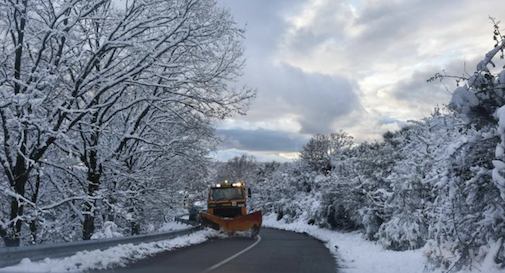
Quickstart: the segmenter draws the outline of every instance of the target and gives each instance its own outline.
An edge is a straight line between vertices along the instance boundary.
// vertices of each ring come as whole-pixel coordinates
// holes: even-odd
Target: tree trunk
[[[131,235],[139,235],[140,233],[140,224],[137,222],[133,221],[129,224],[131,224]]]
[[[37,243],[37,229],[38,231],[37,224],[37,219],[34,219],[30,221],[29,227],[31,234],[32,245]],[[31,199],[32,203],[36,204],[38,197],[40,186],[40,174],[41,176],[40,169],[39,168],[37,176],[35,188]]]
[[[88,168],[87,176],[88,184],[88,196],[94,197],[99,189],[100,185],[100,180],[102,172],[102,166],[98,162],[98,153],[97,149],[99,136],[99,131],[95,129],[95,131],[91,134],[89,152],[85,151],[85,157],[84,155],[85,162]],[[94,199],[89,201],[86,204],[84,209],[85,219],[83,223],[83,240],[89,240],[93,234],[95,229],[94,221],[95,219],[95,211],[96,200]],[[92,120],[92,124],[95,124],[97,119],[97,113],[95,113]]]
[[[26,20],[26,14],[27,0],[24,0],[20,5],[21,9],[13,14],[16,25],[17,41],[13,41],[16,45],[14,65],[14,77],[17,81],[14,81],[14,94],[18,94],[20,92],[21,86],[17,80],[21,79],[23,48]],[[20,245],[20,237],[22,225],[22,222],[20,218],[23,214],[24,206],[18,202],[18,198],[12,197],[11,198],[10,222],[5,230],[3,229],[0,230],[0,235],[3,239],[7,247],[18,246]],[[18,154],[15,165],[12,171],[12,176],[11,185],[15,192],[17,194],[24,197],[25,191],[25,186],[28,179],[28,174],[29,170],[26,164],[26,160],[22,155]],[[26,135],[25,135],[18,152],[18,153],[26,154],[26,148],[24,144],[26,143]]]
[[[23,215],[24,207],[15,197],[11,197],[11,204],[10,219],[11,223],[7,226],[7,230],[0,232],[0,234],[4,240],[6,246],[11,247],[20,246],[20,239],[22,227],[22,220],[19,218]],[[19,155],[17,159],[15,167],[13,171],[13,178],[14,176],[13,186],[15,193],[19,195],[24,197],[25,193],[25,186],[28,179],[28,170],[27,170],[24,157]]]
[[[86,203],[84,210],[85,214],[85,219],[83,225],[83,240],[89,240],[93,234],[95,229],[94,221],[95,219],[95,215],[94,208],[96,204],[95,199],[90,203]],[[100,180],[100,173],[95,171],[97,169],[88,169],[88,196],[93,197],[99,188]],[[96,152],[92,150],[91,154],[95,154],[95,156],[91,156],[89,157],[95,160],[90,160],[90,164],[92,162],[96,165]]]

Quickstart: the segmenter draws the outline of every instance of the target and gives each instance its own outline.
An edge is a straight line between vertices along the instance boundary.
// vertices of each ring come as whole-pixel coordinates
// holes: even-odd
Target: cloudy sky
[[[221,5],[229,9],[238,24],[246,29],[245,50],[247,61],[243,77],[235,84],[256,88],[259,95],[251,106],[248,115],[227,120],[219,124],[217,132],[224,140],[215,157],[223,161],[243,153],[255,155],[260,161],[274,160],[285,161],[296,157],[299,150],[312,134],[346,131],[358,141],[379,140],[385,131],[398,129],[409,120],[422,118],[430,115],[434,107],[448,103],[454,83],[450,81],[439,83],[427,83],[426,79],[443,70],[449,74],[462,75],[466,71],[473,72],[477,61],[494,45],[492,38],[492,27],[488,15],[505,21],[505,1],[501,0],[217,0]]]

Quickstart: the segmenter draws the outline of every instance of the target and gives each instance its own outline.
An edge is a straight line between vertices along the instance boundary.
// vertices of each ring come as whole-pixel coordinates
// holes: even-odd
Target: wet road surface
[[[267,273],[282,272],[299,273],[303,272],[332,273],[337,272],[335,260],[323,243],[309,236],[292,232],[262,228],[258,239],[254,239],[235,237],[227,239],[212,239],[204,243],[161,253],[134,263],[124,268],[118,268],[92,272],[103,273],[132,273],[136,272],[171,273],[201,273],[205,272],[220,273]]]

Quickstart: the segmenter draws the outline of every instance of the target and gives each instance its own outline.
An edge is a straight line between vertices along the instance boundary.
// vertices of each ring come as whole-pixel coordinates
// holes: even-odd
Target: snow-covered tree
[[[216,182],[222,183],[227,180],[229,183],[240,182],[244,182],[248,186],[252,186],[258,180],[259,167],[255,157],[248,155],[242,155],[241,157],[237,156],[229,160],[223,164],[217,169],[217,173]]]
[[[0,159],[2,166],[1,202],[8,205],[0,210],[0,234],[6,245],[19,245],[23,223],[30,219],[46,219],[39,214],[52,214],[57,207],[70,205],[70,215],[82,222],[83,239],[89,239],[93,233],[97,207],[112,209],[120,204],[117,198],[123,194],[125,205],[137,207],[126,200],[142,200],[141,193],[149,187],[149,177],[160,177],[163,169],[171,164],[167,160],[193,160],[212,144],[211,120],[221,119],[233,114],[242,113],[253,94],[250,90],[230,90],[226,84],[239,75],[243,63],[241,41],[243,32],[235,26],[230,15],[212,0],[159,1],[143,0],[120,2],[105,0],[79,1],[36,1],[3,1],[0,6],[1,43],[0,86],[0,140],[2,144]],[[42,205],[43,198],[37,194],[42,187],[51,197]],[[56,172],[59,176],[49,177],[38,175],[36,170],[44,170],[50,173]],[[65,182],[72,178],[79,187]],[[45,183],[54,183],[52,188]]]
[[[472,265],[473,261],[498,263],[504,260],[505,254],[501,251],[505,246],[503,240],[505,233],[505,174],[505,159],[504,155],[505,139],[504,113],[505,95],[505,70],[498,68],[503,65],[505,38],[501,33],[498,22],[491,18],[494,25],[493,37],[495,45],[478,64],[473,75],[458,78],[460,85],[453,93],[449,108],[458,112],[471,129],[471,136],[456,140],[447,152],[452,156],[452,165],[448,167],[443,182],[438,185],[439,192],[435,204],[439,205],[437,212],[441,215],[446,215],[447,219],[439,219],[433,227],[437,241],[431,243],[431,250],[429,254],[432,259],[448,268],[459,268]],[[445,253],[454,253],[457,258],[447,257]],[[500,59],[494,58],[500,53]]]
[[[324,173],[329,173],[332,168],[332,158],[335,159],[339,153],[352,146],[354,144],[352,137],[341,131],[338,133],[333,133],[328,135],[318,134],[314,135],[304,147],[300,150],[300,159],[314,171]]]

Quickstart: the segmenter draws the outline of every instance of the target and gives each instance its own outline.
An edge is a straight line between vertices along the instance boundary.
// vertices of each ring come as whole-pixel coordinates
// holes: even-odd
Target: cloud
[[[282,146],[281,139],[298,135],[302,139],[316,133],[328,133],[342,129],[352,134],[358,141],[379,139],[385,131],[400,128],[408,119],[418,119],[429,115],[435,106],[449,103],[450,93],[454,87],[454,81],[427,83],[426,79],[443,70],[450,74],[463,75],[463,61],[467,60],[467,72],[473,73],[475,62],[493,47],[492,28],[487,15],[500,16],[505,13],[505,2],[492,0],[473,1],[469,0],[393,0],[389,1],[373,0],[219,0],[223,5],[230,8],[239,25],[247,25],[245,45],[247,61],[243,76],[237,84],[258,88],[258,98],[253,103],[247,116],[227,121],[220,128],[228,130],[237,129],[223,133],[230,137],[222,147],[254,151],[274,149],[276,145],[286,151],[292,150],[298,139],[289,140]],[[271,145],[265,141],[246,138],[246,129],[253,135],[271,140]],[[272,155],[278,156],[277,151],[272,151]]]
[[[260,129],[255,130],[233,129],[224,130],[219,128],[215,133],[224,140],[220,147],[222,149],[228,149],[235,148],[243,150],[256,151],[290,152],[298,152],[308,140],[307,137],[297,134],[289,133],[281,131],[275,131]]]
[[[299,132],[303,134],[330,133],[336,130],[334,125],[351,113],[362,111],[358,95],[359,91],[357,84],[343,77],[326,75],[318,73],[307,73],[298,68],[285,64],[272,65],[266,64],[259,67],[252,67],[248,78],[257,84],[258,92],[258,99],[253,104],[246,120],[252,120],[277,119],[281,117],[289,117],[297,121],[300,126]]]
[[[357,9],[345,1],[331,0],[306,1],[303,12],[286,19],[290,23],[290,27],[283,37],[280,55],[282,60],[306,70],[328,73],[345,73],[359,77],[365,76],[378,70],[391,73],[400,70],[409,70],[420,64],[442,59],[447,56],[461,58],[465,55],[481,54],[480,50],[493,45],[490,35],[492,28],[487,16],[491,14],[504,14],[505,4],[490,0],[478,1],[460,0],[437,1],[433,0],[417,1],[365,1],[361,8]]]
[[[290,49],[302,54],[311,54],[313,49],[325,44],[336,44],[345,43],[345,39],[350,35],[349,30],[353,23],[355,16],[354,12],[351,6],[344,1],[306,1],[305,7],[298,16],[287,17],[287,21],[290,22],[290,29],[284,33],[284,42],[288,44],[281,44],[282,49],[285,46]]]
[[[452,91],[453,82],[449,79],[444,82],[435,81],[437,82],[428,83],[427,80],[434,75],[433,70],[425,70],[423,71],[415,71],[412,77],[402,80],[384,89],[384,92],[387,92],[391,100],[395,100],[397,105],[402,105],[402,107],[407,107],[421,112],[423,116],[429,115],[437,105],[441,107],[449,101],[451,97],[450,91]]]
[[[396,104],[405,106],[411,109],[415,109],[421,112],[424,116],[428,116],[433,110],[434,106],[442,107],[451,100],[452,92],[457,86],[456,78],[451,78],[452,76],[461,77],[469,77],[474,70],[480,58],[474,58],[466,61],[460,60],[454,60],[444,65],[444,67],[435,66],[431,66],[414,71],[412,75],[386,87],[383,90]],[[426,81],[432,77],[436,72],[450,76],[444,79],[439,79],[429,82]]]
[[[299,12],[302,7],[305,0],[277,0],[273,1],[269,0],[220,0],[219,3],[224,7],[229,9],[239,27],[244,27],[246,31],[246,38],[245,42],[246,50],[246,57],[250,60],[259,58],[263,60],[270,58],[275,54],[277,49],[276,44],[279,40],[283,32],[289,27],[288,22],[283,20],[283,16],[293,13]]]
[[[359,99],[359,86],[353,81],[338,75],[327,75],[323,73],[308,73],[299,68],[277,60],[279,45],[285,33],[289,28],[290,23],[284,19],[303,11],[306,0],[280,0],[276,1],[262,0],[249,1],[221,0],[221,4],[229,8],[240,25],[246,25],[246,38],[245,42],[247,62],[243,77],[239,80],[238,85],[245,85],[256,88],[258,92],[258,98],[253,103],[247,116],[241,119],[249,123],[261,123],[261,128],[271,129],[272,125],[281,122],[289,122],[290,132],[297,132],[301,134],[328,133],[339,129],[342,120],[348,122],[345,117],[349,114],[362,111]],[[247,125],[242,124],[242,129]]]
[[[218,161],[225,162],[237,156],[246,155],[251,155],[255,157],[258,162],[269,162],[274,161],[283,163],[288,162],[292,162],[294,158],[289,155],[289,156],[282,153],[263,153],[236,149],[227,149],[219,150],[211,154],[210,156]]]
[[[384,117],[379,120],[378,119],[378,124],[381,125],[397,124],[397,125],[401,126],[405,126],[407,123],[403,121],[399,120],[395,118],[389,117]]]
[[[351,1],[325,0],[306,1],[303,11],[284,19],[291,24],[283,36],[278,53],[278,59],[307,71],[341,76],[354,81],[359,85],[360,93],[359,99],[365,113],[356,118],[349,117],[355,122],[341,128],[351,132],[359,139],[376,138],[384,125],[379,121],[385,117],[390,117],[402,121],[421,118],[430,114],[435,106],[446,104],[450,98],[448,91],[452,91],[454,84],[447,81],[443,83],[427,83],[426,79],[443,70],[450,71],[462,71],[463,60],[475,60],[482,57],[494,44],[491,38],[492,28],[487,14],[505,14],[505,2],[457,0],[439,1],[432,0],[420,1],[378,1],[374,0],[364,1],[357,5]],[[475,70],[473,64],[468,66],[469,74]]]

